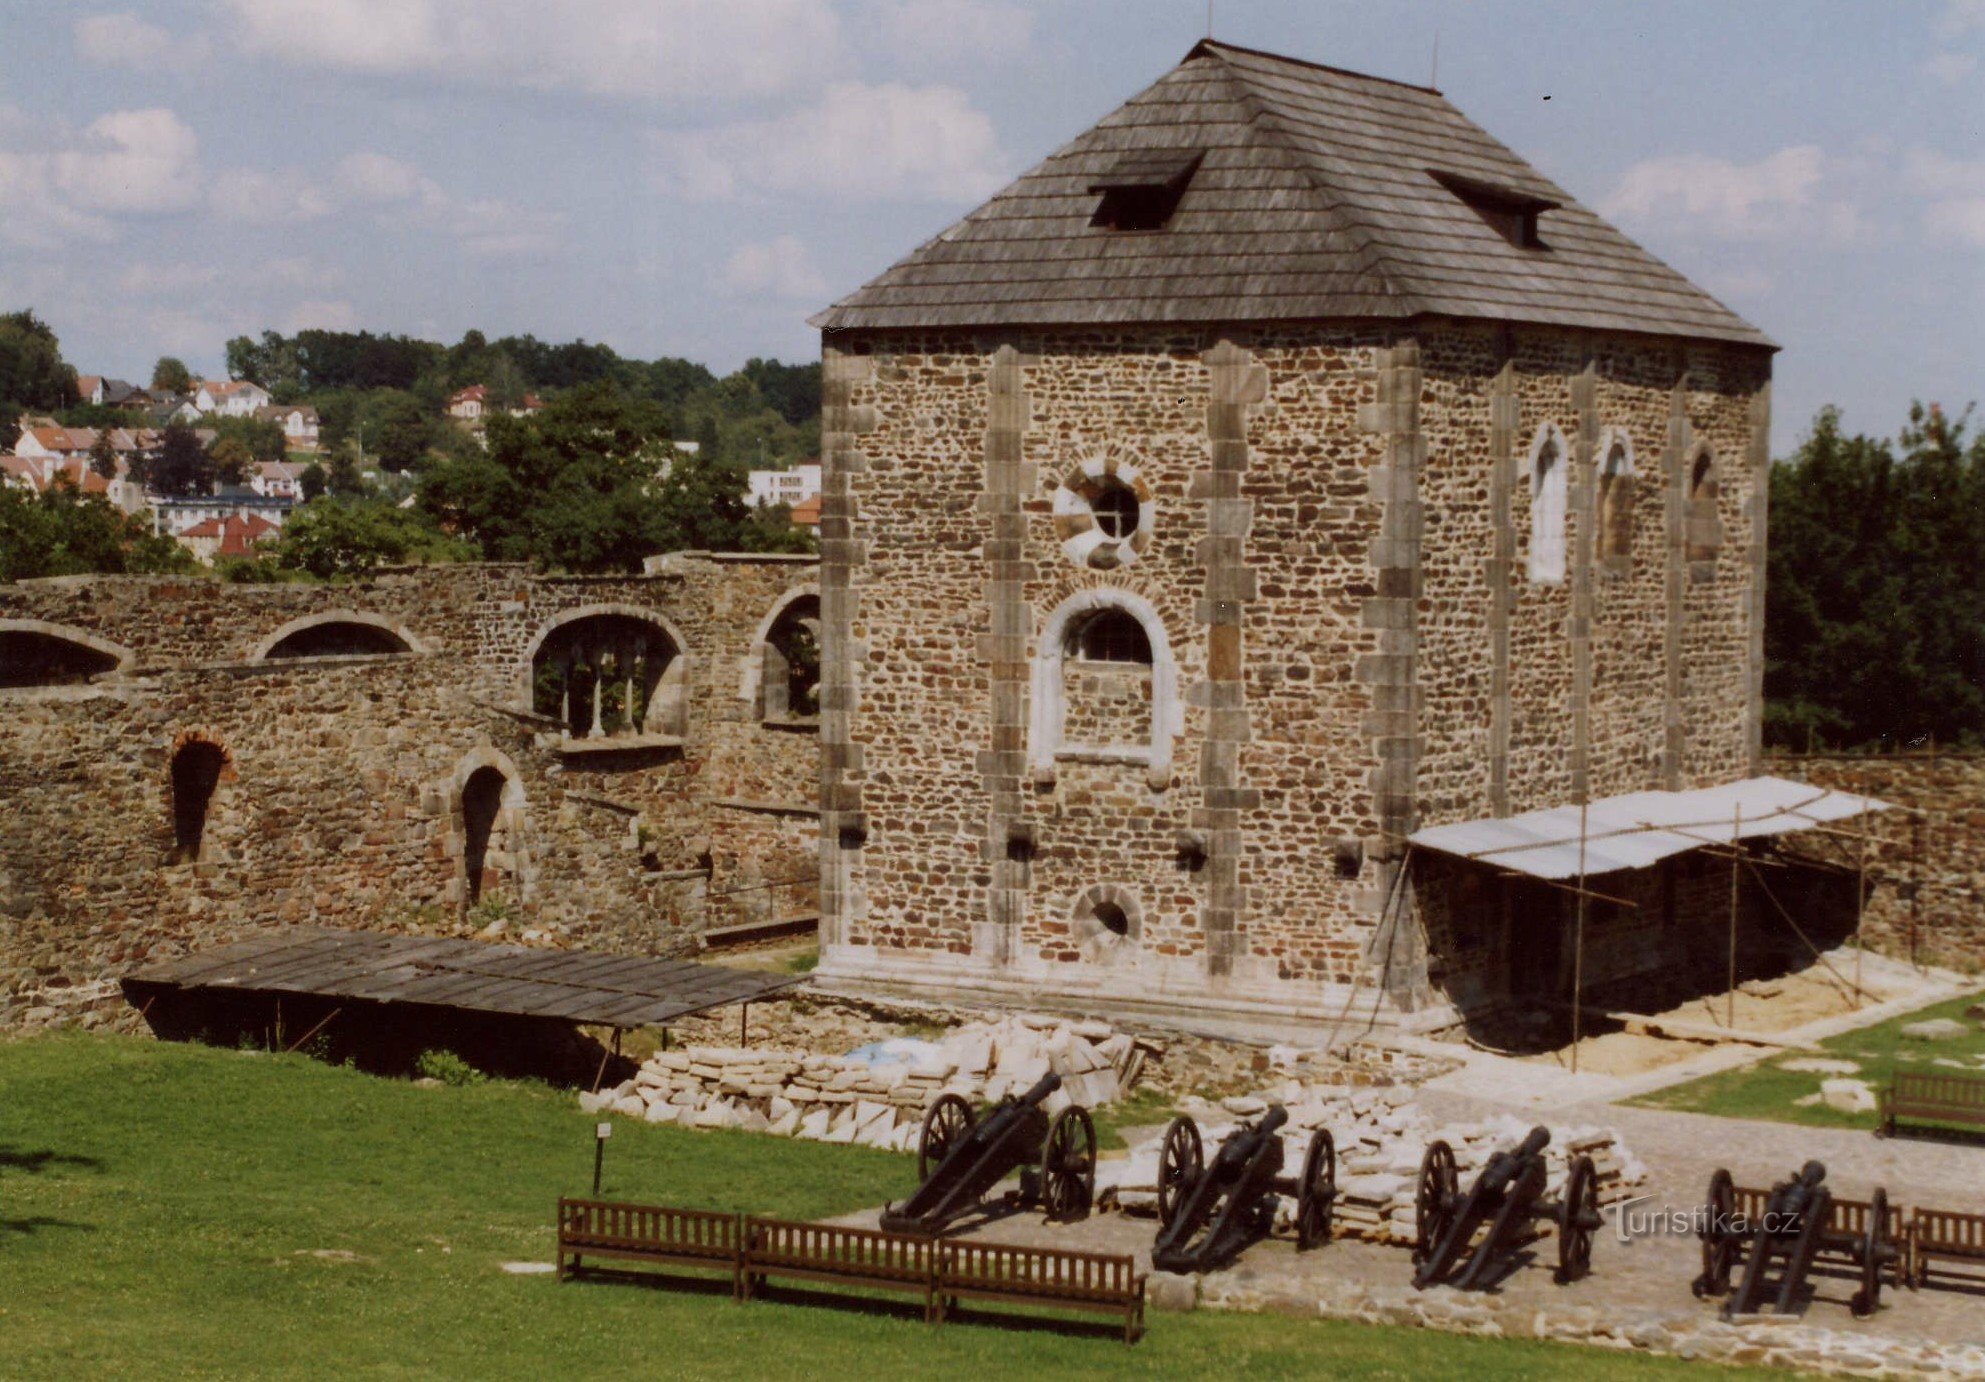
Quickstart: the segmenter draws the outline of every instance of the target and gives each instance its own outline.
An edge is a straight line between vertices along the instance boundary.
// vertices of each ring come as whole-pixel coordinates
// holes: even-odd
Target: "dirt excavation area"
[[[1721,1046],[1746,1045],[1773,1048],[1799,1045],[1781,1035],[1824,1020],[1841,1018],[1907,993],[1909,984],[1890,975],[1888,966],[1864,965],[1857,986],[1852,953],[1835,952],[1825,961],[1780,977],[1744,981],[1735,992],[1701,996],[1653,1013],[1588,1006],[1581,1016],[1582,1037],[1574,1044],[1520,1056],[1525,1061],[1595,1074],[1627,1076],[1654,1070]]]

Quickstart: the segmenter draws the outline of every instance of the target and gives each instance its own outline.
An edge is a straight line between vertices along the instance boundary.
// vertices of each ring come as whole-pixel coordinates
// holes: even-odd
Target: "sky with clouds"
[[[805,315],[859,284],[1166,71],[1206,29],[1202,0],[0,0],[0,309],[31,305],[54,324],[81,369],[140,378],[163,352],[216,371],[226,337],[267,328],[366,327],[454,340],[467,328],[605,341],[630,356],[684,355],[727,370],[753,355],[813,358]],[[1858,430],[1893,432],[1912,396],[1959,406],[1985,392],[1985,0],[1582,0],[1213,0],[1215,32],[1229,41],[1401,79],[1427,81],[1438,39],[1438,84],[1467,115],[1781,341],[1774,431],[1783,452],[1828,401]]]

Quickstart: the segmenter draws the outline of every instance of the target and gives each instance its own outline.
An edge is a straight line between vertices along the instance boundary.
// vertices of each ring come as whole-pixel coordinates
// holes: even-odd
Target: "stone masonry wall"
[[[1769,366],[1762,354],[1675,343],[1446,325],[1400,340],[1358,328],[887,334],[831,341],[827,365],[847,387],[828,446],[831,489],[847,494],[845,545],[824,557],[823,584],[847,590],[825,636],[847,649],[848,752],[836,772],[861,829],[838,837],[824,972],[921,984],[1014,983],[1037,991],[1316,1006],[1320,991],[1363,978],[1404,833],[1420,826],[1647,787],[1704,785],[1744,775],[1753,756],[1754,435]],[[1065,612],[1099,602],[1137,609],[1155,630],[1152,750],[1110,757],[1044,754],[1036,666]],[[1065,552],[1054,497],[1101,463],[1130,475],[1156,517],[1147,541],[1124,563],[1095,570]],[[1564,582],[1528,578],[1531,442],[1548,423],[1563,437],[1570,476]],[[1600,452],[1621,436],[1633,455],[1633,544],[1625,559],[1601,563],[1594,538]],[[1716,457],[1720,543],[1712,558],[1685,560],[1677,486],[1704,447]],[[1139,918],[1132,944],[1098,943],[1083,900],[1102,886],[1130,895]],[[1410,978],[1404,1002],[1428,1001],[1428,958],[1390,935],[1387,952]],[[1024,791],[994,765],[1025,753]]]
[[[122,670],[81,684],[0,690],[0,796],[13,816],[0,851],[0,1021],[86,993],[141,962],[224,940],[256,926],[302,923],[394,929],[459,928],[467,899],[463,786],[480,767],[503,776],[502,806],[480,882],[505,935],[536,933],[549,943],[642,953],[681,952],[705,926],[813,910],[814,735],[762,726],[742,692],[762,625],[789,590],[813,581],[808,562],[681,555],[642,577],[579,580],[534,575],[519,567],[475,565],[393,571],[346,585],[235,586],[164,578],[73,578],[0,586],[0,628],[79,632],[130,654]],[[577,752],[527,702],[529,654],[542,629],[596,605],[653,616],[680,642],[685,681],[682,735],[622,751]],[[339,611],[374,617],[400,630],[418,652],[258,660],[271,635],[299,618]],[[176,861],[170,773],[174,752],[200,739],[225,755],[197,863]],[[741,886],[799,875],[798,887],[737,891]]]
[[[1837,790],[1866,795],[1905,809],[1876,813],[1842,824],[1845,829],[1865,828],[1872,838],[1867,849],[1865,940],[1870,947],[1898,957],[1975,972],[1985,967],[1985,753],[1957,751],[1887,754],[1773,754],[1765,761],[1769,773]],[[1822,858],[1844,871],[1859,871],[1863,863],[1860,841],[1807,833],[1790,840],[1801,852]]]

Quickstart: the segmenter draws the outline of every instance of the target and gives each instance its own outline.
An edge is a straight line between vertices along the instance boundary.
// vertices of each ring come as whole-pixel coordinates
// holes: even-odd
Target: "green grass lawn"
[[[504,1260],[550,1260],[555,1196],[589,1189],[593,1123],[566,1097],[537,1086],[498,1083],[425,1089],[290,1057],[160,1044],[140,1039],[67,1035],[0,1044],[0,1375],[305,1375],[766,1377],[803,1371],[817,1377],[1183,1375],[1638,1377],[1688,1366],[1564,1346],[1237,1315],[1154,1316],[1148,1338],[1132,1350],[1107,1338],[958,1324],[935,1329],[901,1315],[780,1303],[746,1304],[689,1293],[504,1274]],[[909,1159],[865,1150],[619,1123],[608,1147],[607,1195],[810,1217],[869,1205],[908,1189]]]
[[[1979,1001],[1978,994],[1944,1002],[1859,1030],[1823,1040],[1820,1052],[1787,1052],[1744,1068],[1715,1074],[1641,1096],[1628,1102],[1644,1106],[1836,1128],[1873,1129],[1878,1121],[1874,1112],[1849,1113],[1817,1103],[1802,1105],[1795,1101],[1818,1092],[1822,1080],[1836,1077],[1832,1074],[1787,1070],[1784,1064],[1817,1055],[1857,1062],[1860,1068],[1851,1075],[1879,1089],[1896,1069],[1938,1071],[1937,1058],[1959,1061],[1985,1077],[1985,1066],[1977,1062],[1985,1053],[1985,1025],[1963,1017],[1964,1011]],[[1906,1024],[1934,1018],[1953,1018],[1970,1028],[1965,1036],[1937,1041],[1904,1039],[1900,1029]]]

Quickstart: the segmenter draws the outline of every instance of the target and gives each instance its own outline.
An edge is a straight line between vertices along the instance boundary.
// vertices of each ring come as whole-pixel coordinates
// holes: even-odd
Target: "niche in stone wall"
[[[525,799],[514,765],[500,753],[484,747],[468,756],[454,773],[451,827],[457,847],[454,852],[459,862],[455,894],[464,909],[493,898],[522,901],[524,872],[523,834]]]
[[[226,753],[218,744],[196,738],[184,741],[173,754],[169,769],[169,791],[174,840],[169,862],[176,864],[195,864],[205,858],[209,817],[215,793],[229,766]]]
[[[1566,568],[1566,519],[1568,490],[1567,455],[1564,439],[1556,427],[1548,423],[1539,429],[1531,450],[1528,487],[1531,505],[1528,574],[1532,583],[1555,584],[1563,582]]]
[[[1713,563],[1719,553],[1722,539],[1722,526],[1718,511],[1719,483],[1715,457],[1705,448],[1694,456],[1689,467],[1687,498],[1685,509],[1685,544],[1687,561]]]
[[[1071,935],[1085,960],[1094,963],[1107,963],[1132,954],[1141,941],[1143,925],[1142,908],[1135,894],[1128,889],[1113,883],[1100,883],[1078,895],[1070,915]]]
[[[415,652],[413,641],[398,627],[378,616],[342,611],[308,616],[284,625],[267,639],[257,657],[268,660],[337,656],[378,656]]]
[[[804,593],[790,600],[777,614],[758,647],[757,718],[768,725],[802,727],[817,724],[819,709],[820,653],[819,641],[820,611],[818,595]]]
[[[635,610],[572,611],[543,630],[530,656],[529,689],[531,705],[537,713],[557,719],[569,741],[629,739],[685,734],[684,662],[678,640],[660,620]]]
[[[40,625],[38,621],[0,621],[0,688],[15,688],[82,684],[120,667],[130,656],[123,649],[77,630]]]
[[[1038,780],[1052,780],[1058,759],[1146,764],[1153,791],[1169,785],[1172,741],[1182,719],[1176,691],[1176,671],[1161,622],[1147,601],[1123,591],[1091,590],[1072,597],[1050,615],[1042,633],[1035,660],[1030,709],[1030,762]]]
[[[1615,432],[1602,440],[1598,493],[1597,546],[1599,558],[1606,568],[1624,575],[1630,569],[1633,541],[1635,488],[1634,469],[1630,444],[1624,434]]]

